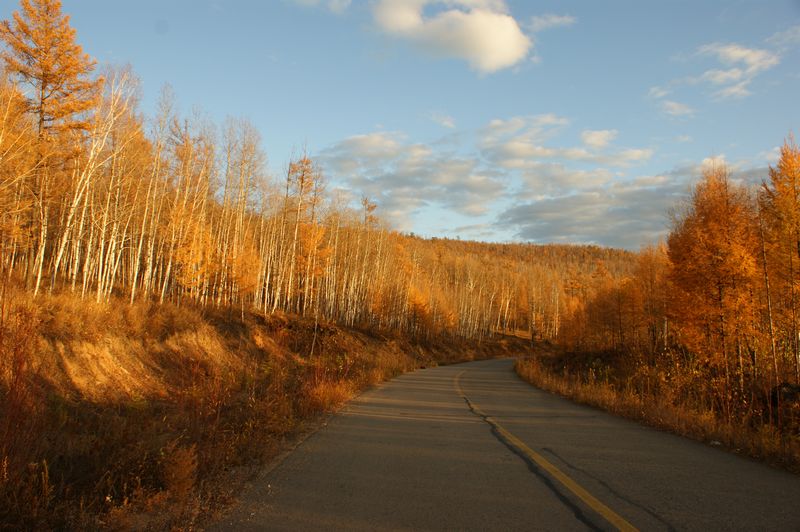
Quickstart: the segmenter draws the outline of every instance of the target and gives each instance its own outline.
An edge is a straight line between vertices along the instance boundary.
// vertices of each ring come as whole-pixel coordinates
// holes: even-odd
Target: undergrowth
[[[756,399],[750,413],[727,420],[711,407],[682,394],[680,390],[667,384],[663,375],[648,376],[621,371],[613,365],[605,364],[602,357],[589,353],[570,356],[553,348],[542,346],[536,355],[518,359],[514,367],[519,376],[535,386],[582,403],[655,427],[744,454],[796,473],[800,473],[800,438],[793,424],[785,422],[781,424],[769,422],[765,399]],[[787,404],[782,407],[787,414],[795,406]]]
[[[511,338],[485,342],[482,346],[467,346],[455,341],[419,344],[384,333],[351,330],[295,316],[244,314],[234,309],[213,310],[146,303],[92,304],[66,293],[32,299],[27,292],[13,290],[0,300],[0,529],[155,529],[190,529],[200,526],[228,503],[245,480],[280,450],[283,441],[303,430],[305,422],[334,409],[370,385],[418,367],[512,353],[524,342]]]

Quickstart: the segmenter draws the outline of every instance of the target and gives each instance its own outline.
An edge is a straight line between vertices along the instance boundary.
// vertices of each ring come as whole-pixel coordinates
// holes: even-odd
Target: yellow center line
[[[519,452],[537,464],[594,511],[599,514],[607,521],[621,531],[634,532],[638,530],[622,517],[600,501],[574,480],[541,455],[529,447],[517,437],[502,426],[493,418],[484,413],[481,409],[466,396],[461,386],[461,376],[468,370],[463,370],[455,376],[456,389],[461,398],[465,400],[472,410],[489,424],[512,446]]]

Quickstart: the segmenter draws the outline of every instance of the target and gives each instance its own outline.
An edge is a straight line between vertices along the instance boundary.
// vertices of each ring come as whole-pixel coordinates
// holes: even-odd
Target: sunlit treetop
[[[31,88],[26,97],[30,111],[38,120],[38,132],[41,137],[53,129],[67,130],[85,130],[88,122],[81,116],[95,105],[102,80],[90,78],[96,62],[83,52],[82,47],[76,43],[76,33],[69,23],[69,16],[62,14],[60,0],[21,0],[21,11],[15,11],[11,19],[0,22],[0,38],[6,46],[0,53],[8,74],[17,77]]]

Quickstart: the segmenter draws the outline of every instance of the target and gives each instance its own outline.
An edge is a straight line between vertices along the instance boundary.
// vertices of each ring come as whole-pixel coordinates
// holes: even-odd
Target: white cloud
[[[624,149],[615,157],[619,161],[618,165],[626,163],[644,162],[648,160],[653,156],[653,149]]]
[[[745,73],[742,69],[736,68],[725,70],[714,69],[706,71],[700,78],[703,81],[709,82],[714,85],[725,85],[738,82],[744,77]]]
[[[645,243],[650,243],[665,235],[668,222],[667,211],[685,192],[685,180],[671,180],[666,183],[653,185],[632,183],[614,184],[598,187],[589,187],[567,194],[520,202],[501,213],[496,224],[499,229],[514,232],[518,238],[536,242],[586,243],[634,249]]]
[[[723,43],[715,42],[698,47],[695,56],[714,58],[723,68],[716,67],[707,69],[699,75],[673,79],[665,86],[654,86],[649,89],[647,96],[655,100],[660,100],[659,105],[662,111],[673,117],[691,117],[695,110],[684,104],[664,99],[680,87],[687,86],[703,85],[711,89],[714,98],[719,100],[734,99],[741,99],[751,95],[750,86],[757,77],[780,63],[780,56],[775,52],[765,49],[748,47],[735,43]],[[766,41],[775,45],[792,43],[795,39],[800,43],[800,25],[774,35]]]
[[[356,191],[355,197],[366,195],[379,202],[381,213],[399,230],[412,230],[414,215],[429,206],[469,216],[479,216],[487,213],[493,201],[505,194],[505,186],[498,175],[486,169],[477,158],[461,156],[444,151],[435,151],[425,144],[409,142],[404,135],[396,132],[376,132],[348,137],[322,152],[319,157],[321,163],[335,180]]]
[[[389,158],[397,157],[401,150],[401,143],[403,138],[399,133],[381,132],[369,134],[352,136],[340,142],[338,146],[341,150],[347,152],[357,159],[375,159],[379,160]]]
[[[485,127],[481,131],[481,146],[490,149],[510,139],[517,143],[530,144],[541,143],[557,134],[571,122],[566,118],[551,113],[531,116],[517,116],[507,119],[494,119]]]
[[[603,168],[588,170],[582,170],[570,168],[564,164],[556,162],[531,162],[522,170],[521,175],[525,188],[520,195],[526,198],[540,199],[544,197],[549,197],[567,194],[577,190],[602,186],[608,184],[614,177],[612,172]]]
[[[594,149],[600,149],[604,148],[619,135],[617,130],[584,130],[581,134],[581,138],[584,144]]]
[[[774,54],[766,50],[749,48],[736,44],[730,44],[712,43],[699,48],[698,52],[701,54],[716,56],[720,61],[726,64],[744,64],[748,73],[757,73],[773,67],[779,63],[778,57]]]
[[[748,87],[758,75],[778,65],[780,61],[779,56],[769,50],[750,48],[734,43],[712,43],[700,47],[697,52],[701,55],[714,57],[730,69],[711,69],[704,72],[701,76],[689,80],[690,83],[705,83],[719,88],[714,92],[715,96],[722,99],[733,98],[742,98],[751,94]]]
[[[701,172],[704,172],[727,166],[726,165],[726,158],[724,154],[722,154],[704,158],[701,162],[699,166]]]
[[[497,0],[379,0],[373,7],[374,18],[380,28],[387,33],[410,41],[430,53],[437,56],[464,59],[476,70],[483,73],[489,73],[510,67],[520,62],[528,55],[532,42],[521,30],[516,20],[509,14],[504,2]],[[430,4],[443,8],[435,13],[426,16],[423,9]]]
[[[536,33],[544,30],[559,27],[565,27],[570,26],[576,23],[577,19],[570,15],[544,14],[546,15],[536,16],[532,17],[531,21],[529,26],[532,32]]]
[[[668,211],[686,197],[691,187],[709,166],[726,163],[723,155],[661,174],[639,176],[628,180],[620,181],[608,176],[605,180],[602,172],[571,171],[566,168],[542,168],[537,175],[526,178],[531,189],[529,194],[519,196],[518,201],[500,214],[495,223],[496,230],[514,233],[518,238],[538,242],[590,243],[632,249],[655,241],[666,236],[669,227]],[[756,184],[767,169],[742,163],[728,164],[732,181]]]
[[[757,184],[768,172],[764,165],[775,157],[775,149],[761,153],[751,160],[727,161],[723,153],[664,173],[624,176],[618,169],[652,158],[652,149],[613,147],[619,133],[615,130],[581,130],[581,146],[556,145],[570,123],[567,118],[552,114],[495,119],[478,132],[478,154],[471,156],[462,155],[467,147],[414,142],[400,132],[378,131],[346,138],[320,153],[318,159],[332,179],[334,187],[346,187],[341,193],[342,201],[366,195],[378,202],[381,215],[399,230],[425,232],[416,220],[434,214],[443,226],[440,230],[489,240],[512,234],[523,240],[542,242],[594,243],[631,249],[665,236],[669,225],[668,210],[689,193],[691,186],[710,165],[726,164],[734,181]],[[466,227],[447,227],[457,221]],[[486,225],[501,204],[494,221]],[[681,143],[692,139],[678,138]]]
[[[672,117],[689,117],[693,116],[695,112],[694,109],[687,105],[682,103],[670,100],[665,100],[660,103],[661,110]]]
[[[616,129],[578,129],[575,144],[559,142],[569,133],[570,119],[554,113],[493,120],[477,131],[476,146],[414,142],[401,132],[376,131],[346,138],[320,153],[317,158],[336,186],[344,186],[355,199],[367,195],[378,203],[381,215],[398,230],[424,232],[419,219],[443,225],[439,230],[491,240],[513,234],[522,239],[543,242],[587,242],[631,248],[662,236],[667,226],[667,208],[688,191],[689,180],[699,175],[700,163],[676,174],[626,176],[622,170],[652,158],[653,149],[614,146],[620,134]],[[476,155],[463,155],[474,148]]]
[[[638,149],[606,150],[617,135],[617,130],[585,130],[581,136],[584,146],[558,147],[544,145],[551,139],[561,132],[569,123],[568,119],[551,114],[531,116],[519,116],[504,120],[494,120],[481,131],[480,146],[485,156],[495,164],[504,168],[526,168],[533,161],[549,160],[582,162],[608,166],[627,166],[645,161],[651,157],[653,152],[651,149]]]

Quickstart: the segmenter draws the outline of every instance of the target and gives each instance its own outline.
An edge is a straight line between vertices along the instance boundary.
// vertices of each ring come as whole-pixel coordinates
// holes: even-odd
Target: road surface
[[[800,530],[800,478],[715,448],[655,430],[565,400],[525,384],[513,373],[513,359],[483,361],[428,369],[401,376],[358,397],[245,492],[240,503],[213,530],[782,530]]]

